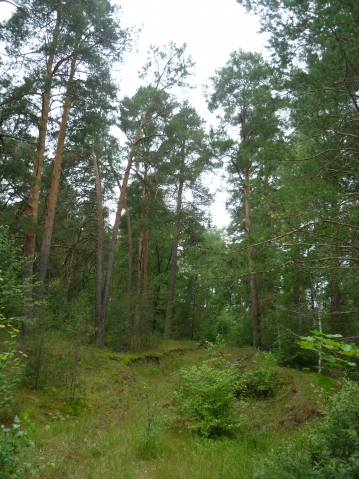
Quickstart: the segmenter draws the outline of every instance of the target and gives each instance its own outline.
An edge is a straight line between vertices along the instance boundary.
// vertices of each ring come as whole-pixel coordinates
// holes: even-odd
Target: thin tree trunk
[[[251,308],[253,336],[253,347],[258,350],[261,346],[261,337],[260,324],[259,305],[257,279],[255,271],[255,266],[252,254],[252,246],[249,242],[247,249],[248,266],[250,277]],[[250,215],[251,214],[250,199],[250,189],[249,164],[247,164],[244,169],[244,190],[245,212],[245,228],[248,235],[252,232],[252,223]]]
[[[120,193],[114,225],[112,231],[112,235],[109,250],[105,280],[102,299],[101,321],[97,330],[95,340],[96,345],[100,346],[104,345],[107,308],[109,300],[113,269],[116,246],[121,216],[124,205],[125,197],[131,169],[136,149],[138,144],[141,139],[141,134],[144,126],[147,120],[146,113],[142,119],[138,128],[135,139],[132,145],[131,151],[128,160]]]
[[[161,289],[161,285],[160,284],[156,287],[155,291],[153,305],[153,312],[152,327],[152,331],[155,331],[157,326],[158,309],[160,294]],[[161,259],[159,249],[157,245],[156,246],[157,266],[157,272],[159,276],[161,273]]]
[[[46,278],[48,266],[54,222],[57,200],[59,188],[63,154],[69,114],[71,103],[71,90],[76,68],[76,62],[77,58],[74,52],[71,63],[69,78],[67,84],[67,88],[60,127],[53,169],[53,173],[45,221],[45,230],[40,254],[39,265],[39,272],[38,277],[40,284],[40,289],[38,297],[41,298]]]
[[[180,180],[177,198],[176,217],[176,222],[174,230],[174,235],[172,253],[171,271],[169,287],[169,293],[165,326],[164,335],[164,339],[170,339],[170,334],[172,319],[175,288],[176,276],[177,269],[178,249],[180,230],[180,216],[182,205],[182,196],[183,192],[184,180],[181,176]]]
[[[191,328],[190,339],[192,340],[194,339],[194,335],[195,317],[197,305],[197,288],[198,274],[194,276],[194,287],[193,285],[194,295],[193,300],[192,315]]]
[[[318,372],[321,376],[322,372],[322,357],[321,346],[319,347],[318,356]],[[319,302],[317,306],[318,308],[317,312],[318,316],[318,327],[321,334],[322,332],[322,324],[320,307]]]
[[[95,329],[96,331],[101,321],[102,297],[103,278],[104,262],[104,223],[103,204],[102,195],[100,174],[98,162],[94,150],[92,154],[96,183],[96,194],[97,216],[97,257],[96,280],[95,305]]]
[[[146,316],[147,285],[148,265],[148,228],[146,224],[147,208],[146,203],[148,199],[148,194],[146,185],[148,166],[145,162],[144,179],[141,198],[142,202],[140,217],[141,221],[138,252],[138,264],[137,287],[137,300],[136,304],[135,327],[136,334],[140,334],[142,331],[141,324],[141,318],[144,320],[142,326],[147,329],[144,321]]]
[[[24,264],[22,274],[23,279],[30,279],[33,274],[35,245],[36,239],[36,226],[38,218],[38,214],[40,197],[40,191],[44,159],[46,142],[47,129],[50,106],[51,93],[53,69],[53,65],[58,38],[60,29],[61,17],[61,2],[56,9],[57,15],[55,27],[53,34],[51,46],[46,66],[45,85],[42,95],[42,102],[41,115],[39,119],[38,130],[38,140],[36,156],[32,158],[34,183],[31,185],[28,203],[28,221],[25,233],[24,248]],[[32,298],[32,287],[28,288],[27,298],[30,302]],[[28,310],[25,315],[31,315]]]
[[[331,334],[337,334],[341,333],[341,323],[339,311],[340,309],[341,298],[340,287],[338,279],[339,261],[337,259],[333,261],[333,267],[331,275],[330,288],[331,293],[330,294],[331,298],[330,305],[331,329]],[[336,247],[336,256],[339,257],[338,251],[338,247]]]
[[[131,291],[132,279],[133,257],[133,248],[132,235],[131,220],[130,215],[126,201],[124,201],[124,208],[126,213],[126,217],[128,237],[128,273],[127,277],[126,300],[126,334],[129,339],[132,335],[131,314]]]
[[[64,293],[64,301],[66,305],[68,303],[69,295],[69,291],[73,273],[73,269],[72,265],[73,261],[73,250],[70,250],[64,262],[65,273],[64,274],[64,282],[65,286]],[[69,260],[67,259],[70,258]]]
[[[333,290],[331,296],[330,310],[331,320],[331,334],[339,334],[341,331],[341,324],[339,311],[341,298],[339,287],[338,283],[335,282],[331,284]]]
[[[144,230],[141,225],[139,237],[138,251],[137,266],[137,276],[136,299],[136,305],[135,320],[134,329],[135,335],[139,336],[141,331],[140,325],[141,321],[142,306],[142,297],[143,271],[143,260],[144,260],[143,256],[144,234]]]
[[[250,244],[248,247],[248,262],[250,273],[250,281],[251,303],[252,324],[253,332],[253,347],[258,350],[261,346],[260,316],[259,313],[259,301],[258,294],[257,279],[256,275],[254,271],[254,262],[252,256],[252,249]]]
[[[148,313],[148,298],[147,294],[148,290],[148,267],[149,245],[149,229],[147,225],[145,227],[144,238],[143,257],[144,255],[143,268],[143,306],[144,304],[143,312],[145,321],[146,333],[150,333],[152,329],[152,321],[150,316]]]

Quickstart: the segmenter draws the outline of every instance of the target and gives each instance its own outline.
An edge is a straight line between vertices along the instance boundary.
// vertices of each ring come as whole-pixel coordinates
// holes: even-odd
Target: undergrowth
[[[349,381],[344,381],[343,388],[334,397],[326,393],[322,395],[324,399],[323,410],[324,418],[314,426],[307,426],[302,437],[297,443],[280,448],[265,462],[262,470],[255,475],[255,479],[357,479],[359,475],[359,388],[356,383]]]
[[[81,346],[77,366],[78,384],[73,401],[69,402],[65,384],[61,384],[61,375],[55,375],[54,386],[49,375],[44,388],[33,389],[33,383],[26,383],[17,391],[16,400],[22,404],[23,414],[29,414],[36,425],[34,436],[36,454],[45,456],[56,463],[55,469],[46,469],[36,476],[42,479],[73,477],[80,479],[132,479],[151,478],[155,479],[252,478],[258,467],[283,440],[301,436],[302,424],[317,417],[317,394],[310,385],[319,381],[308,372],[302,372],[276,366],[276,359],[273,355],[235,348],[199,348],[194,344],[167,343],[153,351],[143,351],[137,356],[131,352],[131,361],[126,361],[126,354],[99,351],[89,346]],[[193,416],[179,415],[177,408],[178,397],[182,394],[187,404],[180,407],[190,412],[193,404],[196,411]],[[71,344],[61,339],[54,342],[58,356],[71,351]],[[198,393],[190,396],[197,389],[203,388],[206,394]],[[205,408],[210,415],[196,414]],[[56,364],[56,354],[51,360]],[[199,373],[202,384],[197,381]]]

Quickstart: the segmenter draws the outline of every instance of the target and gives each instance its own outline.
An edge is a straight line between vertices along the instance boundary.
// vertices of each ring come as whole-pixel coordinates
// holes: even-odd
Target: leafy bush
[[[24,307],[24,303],[27,296],[27,292],[29,285],[23,282],[21,278],[22,263],[23,261],[22,255],[15,243],[9,236],[5,227],[0,227],[0,305],[2,314],[7,318],[12,318],[12,321],[18,324],[23,320],[22,316]]]
[[[144,417],[145,420],[143,425],[138,434],[139,447],[138,451],[139,455],[142,459],[154,458],[158,455],[157,441],[164,426],[165,415],[158,413],[158,405],[149,392],[145,384],[143,387],[143,394],[145,402],[146,411]]]
[[[318,358],[310,351],[302,349],[297,343],[293,342],[292,338],[287,336],[283,336],[282,339],[281,349],[276,351],[278,355],[279,361],[279,365],[292,367],[293,368],[302,370],[304,368],[316,368],[318,364]]]
[[[342,339],[342,335],[338,334],[325,334],[316,330],[311,332],[312,336],[301,337],[301,341],[297,343],[301,348],[313,351],[321,355],[322,360],[326,362],[330,366],[342,367],[344,365],[355,367],[356,363],[352,361],[359,358],[359,348],[353,344],[348,344],[339,340]]]
[[[30,427],[22,428],[20,419],[15,415],[14,421],[11,427],[6,427],[1,424],[0,431],[0,478],[9,478],[14,479],[20,477],[24,471],[20,466],[19,468],[20,460],[19,448],[28,447],[33,447],[34,443],[29,438],[29,434],[31,431]],[[32,467],[28,463],[27,467]]]
[[[255,368],[257,369],[249,370],[245,371],[241,376],[239,383],[239,387],[236,392],[237,397],[246,396],[267,397],[274,394],[276,386],[275,375],[273,369]]]
[[[20,359],[16,350],[16,340],[19,332],[8,320],[7,322],[0,312],[0,328],[4,330],[9,339],[3,342],[3,347],[0,353],[0,408],[6,408],[10,406],[12,397],[13,391],[19,380],[19,363]],[[23,356],[25,354],[20,352]]]
[[[208,349],[216,356],[221,355],[221,350],[225,347],[226,343],[225,340],[222,335],[218,333],[215,338],[214,342],[209,341],[205,341],[205,344]]]
[[[0,406],[1,420],[5,412],[11,416],[11,402],[14,389],[19,379],[20,370],[20,358],[23,353],[16,351],[16,341],[19,331],[8,321],[0,314],[0,326],[8,334],[9,340],[3,342],[3,348],[0,354]],[[16,415],[11,426],[0,425],[0,478],[18,478],[22,474],[22,470],[19,466],[20,458],[20,448],[34,446],[28,437],[31,430],[27,427],[23,429],[19,418]],[[5,417],[8,423],[9,418]]]
[[[302,443],[293,445],[280,449],[264,466],[263,470],[254,475],[255,479],[355,479],[359,478],[359,386],[355,383],[346,380],[341,391],[335,395],[326,397],[327,408],[324,412],[324,419],[316,426],[309,427],[303,437]]]
[[[178,373],[181,380],[181,386],[174,396],[175,404],[177,412],[184,422],[185,426],[189,429],[197,432],[206,437],[210,437],[227,434],[233,430],[236,426],[236,422],[233,409],[235,400],[234,393],[237,387],[238,377],[238,369],[236,365],[230,365],[220,357],[206,362],[200,367],[195,366],[183,369]]]

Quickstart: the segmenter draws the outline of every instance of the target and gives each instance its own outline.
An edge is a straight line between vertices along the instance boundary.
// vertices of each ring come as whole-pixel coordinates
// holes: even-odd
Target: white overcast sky
[[[139,52],[134,51],[127,55],[125,63],[122,68],[121,81],[121,89],[122,95],[132,96],[140,84],[137,73],[145,63],[147,49],[151,44],[161,46],[173,40],[178,46],[187,43],[187,52],[196,63],[194,82],[197,88],[191,91],[189,96],[192,104],[203,118],[209,123],[214,122],[206,107],[202,92],[202,87],[214,73],[216,68],[221,68],[227,61],[231,52],[240,48],[247,51],[263,51],[265,42],[264,36],[258,34],[259,24],[255,18],[245,13],[243,8],[234,0],[114,0],[117,4],[121,5],[123,13],[122,26],[143,26],[136,48]],[[220,181],[211,178],[212,186],[220,189],[216,195],[215,205],[212,209],[213,223],[220,227],[225,226],[228,222],[228,216],[225,211],[225,188],[220,187]],[[8,4],[0,2],[0,19],[4,19],[9,16],[11,11]]]
[[[255,18],[245,13],[243,8],[234,0],[179,0],[175,1],[161,0],[116,0],[123,8],[123,26],[129,26],[134,25],[143,26],[137,46],[139,54],[131,53],[128,57],[123,71],[122,88],[124,93],[134,93],[137,86],[137,72],[144,63],[148,46],[152,44],[160,46],[173,40],[178,46],[187,43],[187,52],[196,63],[194,83],[198,85],[197,92],[191,92],[192,100],[201,115],[210,121],[210,117],[202,93],[202,85],[208,82],[208,78],[214,74],[216,68],[223,67],[229,57],[229,53],[240,48],[250,51],[263,51],[264,37],[258,34],[259,24]]]

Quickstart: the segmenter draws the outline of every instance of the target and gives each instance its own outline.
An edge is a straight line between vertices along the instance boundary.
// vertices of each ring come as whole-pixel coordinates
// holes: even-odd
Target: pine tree
[[[277,112],[281,104],[274,91],[273,70],[263,59],[260,54],[246,53],[240,50],[232,53],[225,67],[216,71],[216,76],[212,78],[213,92],[208,96],[209,110],[223,109],[222,124],[222,143],[220,147],[229,159],[228,169],[235,186],[235,198],[240,201],[241,211],[236,206],[234,214],[237,219],[239,211],[244,218],[244,230],[247,236],[247,260],[250,283],[251,307],[253,335],[253,345],[256,349],[261,347],[260,315],[256,266],[253,251],[253,229],[252,214],[253,204],[251,188],[254,178],[263,175],[270,160],[276,159],[280,137],[279,123]],[[237,132],[238,139],[232,139],[228,127]]]

